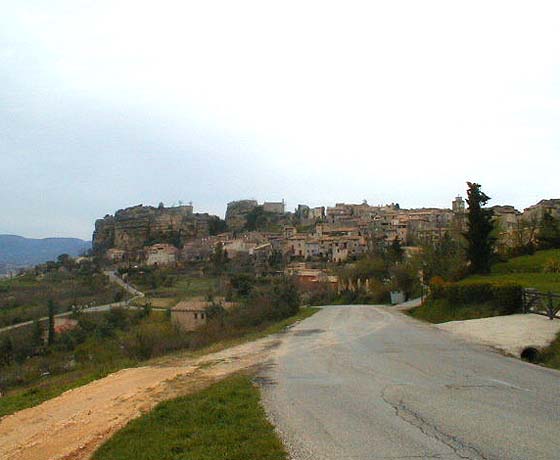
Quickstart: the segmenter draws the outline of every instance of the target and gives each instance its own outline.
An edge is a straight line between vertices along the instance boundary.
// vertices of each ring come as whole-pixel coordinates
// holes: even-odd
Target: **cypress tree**
[[[55,338],[55,328],[54,324],[55,320],[55,312],[56,308],[54,303],[52,299],[48,299],[48,336],[47,341],[48,345],[53,345]]]
[[[491,198],[481,191],[481,186],[476,183],[467,182],[468,187],[467,194],[468,211],[467,214],[467,231],[464,235],[467,241],[467,247],[466,254],[470,264],[469,268],[471,273],[482,274],[489,273],[494,252],[495,238],[490,235],[494,227],[493,220],[493,210],[483,208]]]

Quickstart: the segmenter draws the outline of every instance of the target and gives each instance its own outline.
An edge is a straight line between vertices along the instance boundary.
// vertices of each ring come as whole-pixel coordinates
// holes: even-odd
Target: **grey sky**
[[[223,214],[228,201],[244,198],[286,200],[290,209],[303,202],[312,205],[367,201],[371,203],[398,202],[405,207],[448,206],[452,198],[465,190],[465,180],[478,180],[496,204],[512,204],[521,209],[543,198],[560,196],[558,181],[560,166],[560,10],[557,2],[476,1],[252,2],[0,0],[0,232],[34,237],[51,236],[91,237],[94,219],[124,206],[194,201],[196,211]]]

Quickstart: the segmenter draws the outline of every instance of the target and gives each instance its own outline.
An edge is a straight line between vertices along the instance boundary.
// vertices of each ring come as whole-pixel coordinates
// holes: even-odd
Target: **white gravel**
[[[513,315],[444,323],[435,325],[439,328],[456,334],[471,342],[480,343],[494,347],[515,356],[519,356],[525,347],[534,347],[538,349],[545,347],[551,343],[560,331],[560,319],[550,320],[546,317],[534,314],[516,314]]]

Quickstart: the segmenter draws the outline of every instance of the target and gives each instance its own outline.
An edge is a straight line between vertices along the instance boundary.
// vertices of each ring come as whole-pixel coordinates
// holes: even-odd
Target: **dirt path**
[[[262,363],[267,359],[271,348],[278,344],[278,338],[268,337],[196,359],[168,360],[163,365],[125,369],[84,386],[69,391],[38,406],[21,411],[0,420],[0,457],[4,460],[70,460],[87,459],[107,439],[129,421],[154,407],[159,402],[200,389],[233,373]]]

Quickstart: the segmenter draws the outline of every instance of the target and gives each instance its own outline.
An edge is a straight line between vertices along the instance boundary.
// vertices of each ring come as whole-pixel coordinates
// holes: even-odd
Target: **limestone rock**
[[[193,213],[193,206],[181,206],[166,208],[162,206],[156,207],[140,205],[116,211],[115,216],[109,215],[96,221],[93,237],[93,250],[98,253],[103,253],[110,248],[121,249],[125,251],[137,251],[148,245],[156,243],[169,243],[181,248],[186,241],[207,236],[220,220],[214,215]]]

